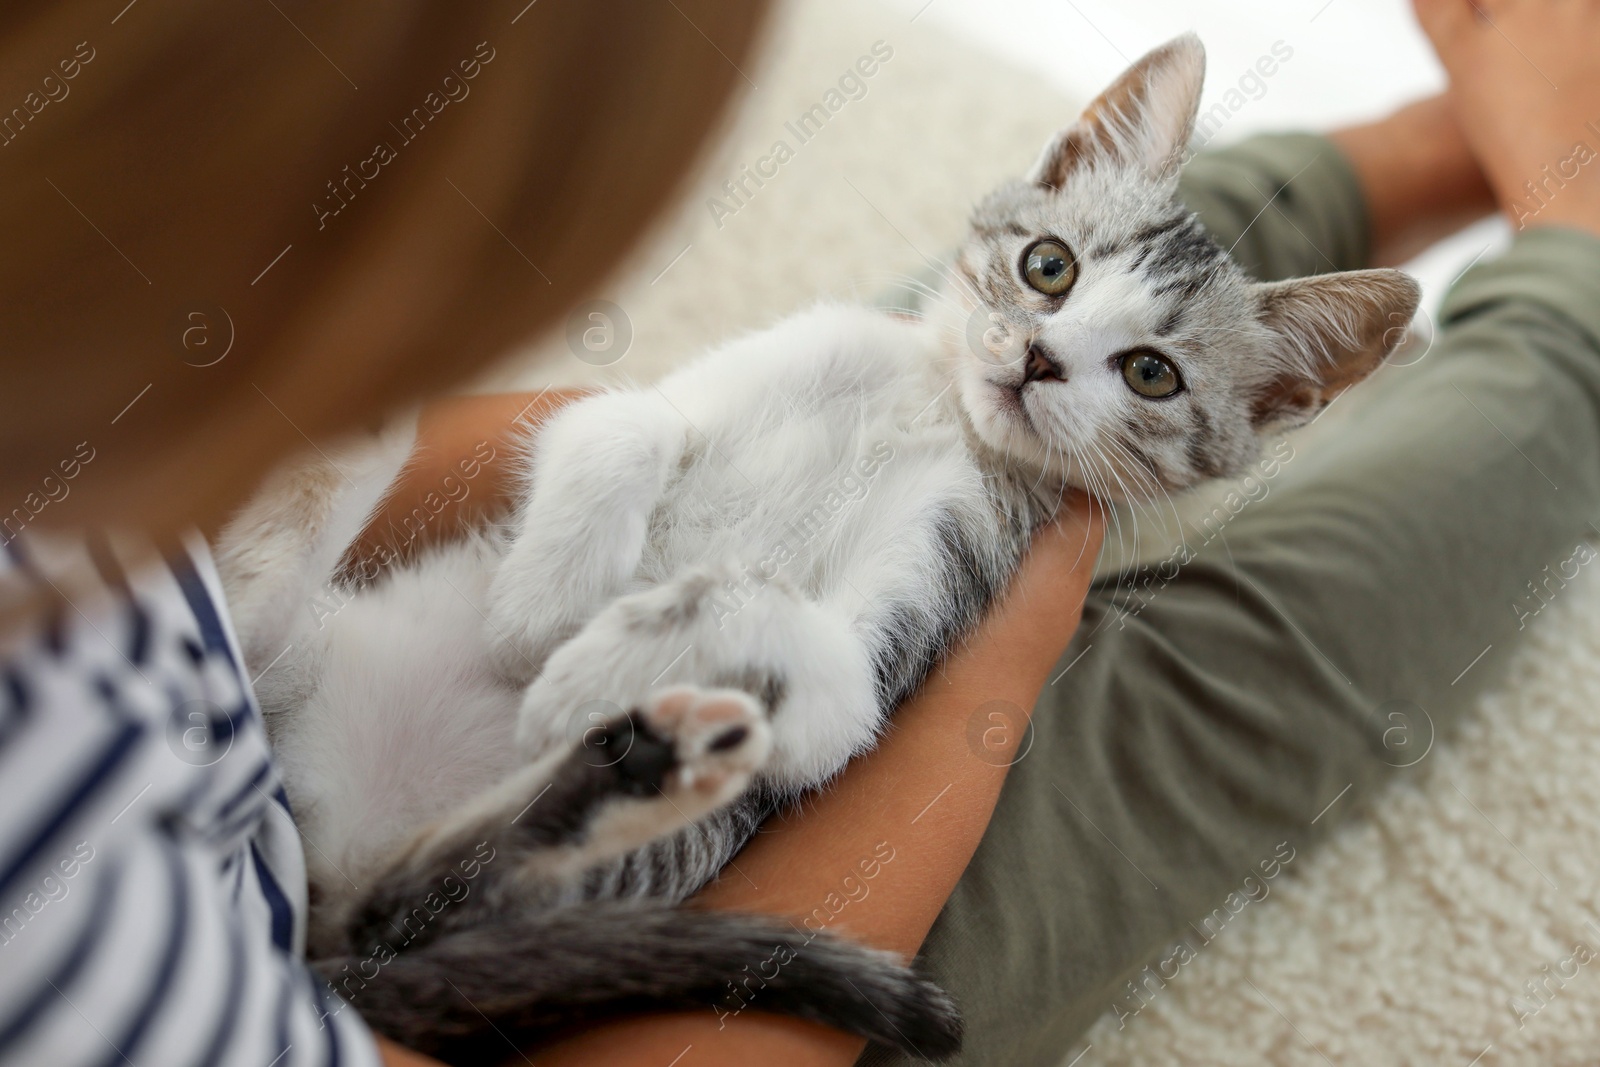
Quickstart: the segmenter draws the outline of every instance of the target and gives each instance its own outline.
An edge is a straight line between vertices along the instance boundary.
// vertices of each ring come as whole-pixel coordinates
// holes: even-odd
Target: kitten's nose
[[[1042,345],[1034,342],[1028,349],[1024,372],[1023,384],[1038,380],[1046,380],[1065,381],[1065,375],[1060,366]]]

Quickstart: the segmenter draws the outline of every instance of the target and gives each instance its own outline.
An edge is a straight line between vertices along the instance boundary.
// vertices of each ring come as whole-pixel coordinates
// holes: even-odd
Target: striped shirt
[[[305,966],[306,876],[302,849],[208,553],[197,537],[162,562],[98,540],[86,544],[24,537],[0,548],[0,578],[49,592],[59,607],[42,627],[0,645],[0,1064],[102,1065],[359,1065],[379,1062],[375,1042],[360,1018]],[[61,575],[81,576],[67,593]]]

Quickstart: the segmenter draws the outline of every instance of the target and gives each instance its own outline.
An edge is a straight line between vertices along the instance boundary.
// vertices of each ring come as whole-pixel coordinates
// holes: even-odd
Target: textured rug
[[[1473,707],[1460,734],[1435,745],[1365,809],[1332,811],[1345,821],[1329,844],[1295,862],[1263,901],[1242,912],[1135,1017],[1106,1017],[1076,1046],[1062,1050],[1062,1065],[1127,1064],[1576,1064],[1600,1061],[1600,828],[1590,814],[1600,810],[1600,581],[1586,571],[1528,625],[1525,642],[1496,692]],[[742,72],[755,90],[673,217],[620,270],[602,295],[607,304],[585,310],[567,331],[512,358],[485,387],[648,381],[731,333],[757,327],[823,296],[870,298],[954,245],[971,201],[997,179],[1024,169],[1046,137],[1078,109],[1041,81],[899,10],[845,0],[806,0],[784,8],[769,53]],[[1163,532],[1146,519],[1146,550],[1159,549]],[[1332,414],[1314,429],[1331,435],[1348,415]],[[820,104],[827,117],[796,125]],[[640,181],[650,181],[649,160],[640,160]]]

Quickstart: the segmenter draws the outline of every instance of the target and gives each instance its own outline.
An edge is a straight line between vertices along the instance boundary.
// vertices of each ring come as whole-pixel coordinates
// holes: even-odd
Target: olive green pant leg
[[[1535,616],[1529,585],[1589,551],[1579,546],[1600,510],[1600,241],[1572,231],[1524,233],[1504,257],[1472,269],[1447,299],[1434,349],[1414,365],[1385,367],[1379,391],[1334,435],[1292,453],[1265,497],[1246,505],[1173,576],[1170,568],[1131,602],[1109,584],[1092,591],[1081,631],[1034,713],[1032,745],[1011,773],[986,837],[924,946],[924,966],[962,1002],[969,1033],[961,1064],[1060,1065],[1089,1024],[1110,1010],[1131,1026],[1174,968],[1219,932],[1246,896],[1258,896],[1362,797],[1443,738]],[[1361,265],[1365,219],[1354,177],[1325,140],[1265,137],[1194,162],[1184,194],[1223,243],[1263,279]],[[876,1049],[863,1062],[900,1062]]]

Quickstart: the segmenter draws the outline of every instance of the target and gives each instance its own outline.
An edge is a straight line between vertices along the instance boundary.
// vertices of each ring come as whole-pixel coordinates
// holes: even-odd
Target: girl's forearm
[[[442,398],[425,406],[418,417],[417,443],[407,464],[350,551],[348,562],[355,565],[406,559],[420,549],[458,536],[463,524],[475,525],[503,513],[510,505],[517,486],[515,452],[520,440],[558,409],[583,394],[569,390],[548,390],[540,392],[471,395]]]

